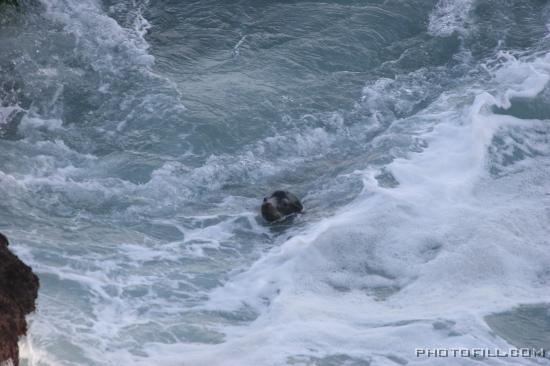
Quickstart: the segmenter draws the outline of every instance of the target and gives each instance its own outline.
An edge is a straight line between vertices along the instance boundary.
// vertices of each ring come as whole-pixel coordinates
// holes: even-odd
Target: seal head
[[[276,191],[269,197],[264,197],[261,208],[261,212],[264,219],[269,222],[273,222],[291,214],[300,212],[303,210],[303,206],[299,199],[292,193],[285,191]]]

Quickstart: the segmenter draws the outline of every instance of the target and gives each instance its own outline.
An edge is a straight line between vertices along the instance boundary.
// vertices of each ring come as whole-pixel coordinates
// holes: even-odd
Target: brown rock
[[[11,360],[15,366],[19,364],[18,345],[18,338],[26,334],[27,326],[25,316],[35,310],[35,302],[38,293],[39,281],[37,276],[33,273],[31,268],[23,263],[18,257],[11,252],[8,248],[9,243],[6,237],[0,233],[0,365]]]

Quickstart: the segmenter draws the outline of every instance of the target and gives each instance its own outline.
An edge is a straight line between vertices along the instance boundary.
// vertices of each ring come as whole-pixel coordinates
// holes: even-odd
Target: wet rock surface
[[[37,276],[33,273],[31,268],[23,263],[20,259],[9,250],[9,244],[4,235],[0,234],[0,365],[11,361],[16,366],[18,365],[18,341],[20,337],[26,334],[27,326],[25,316],[35,310],[35,303],[38,293],[39,281]]]

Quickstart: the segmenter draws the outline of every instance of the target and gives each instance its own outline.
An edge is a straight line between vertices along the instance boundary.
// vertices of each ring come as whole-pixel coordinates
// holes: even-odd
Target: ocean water
[[[0,230],[11,238],[13,250],[36,271],[41,281],[37,312],[29,317],[29,335],[20,342],[22,364],[36,366],[81,365],[309,365],[550,365],[549,358],[417,358],[415,348],[479,348],[550,347],[550,0],[340,0],[328,1],[200,0],[20,0],[18,6],[0,3]],[[305,213],[288,222],[268,226],[258,214],[261,198],[275,189],[288,189],[303,198]]]

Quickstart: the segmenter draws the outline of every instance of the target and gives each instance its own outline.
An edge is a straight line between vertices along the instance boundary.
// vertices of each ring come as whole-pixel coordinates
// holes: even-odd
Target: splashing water
[[[547,1],[377,1],[287,2],[24,0],[18,6],[0,5],[0,222],[18,255],[32,266],[42,280],[37,313],[31,316],[29,334],[21,343],[24,365],[295,365],[489,364],[548,364],[547,358],[439,359],[415,356],[415,348],[475,348],[546,347],[549,300],[550,168],[550,44]],[[267,226],[257,212],[261,197],[277,189],[289,189],[302,197],[306,210],[291,225]]]

